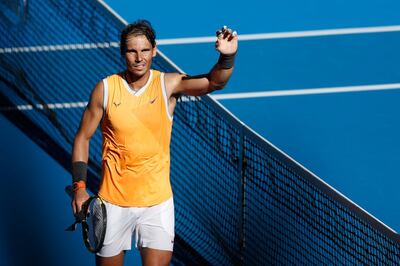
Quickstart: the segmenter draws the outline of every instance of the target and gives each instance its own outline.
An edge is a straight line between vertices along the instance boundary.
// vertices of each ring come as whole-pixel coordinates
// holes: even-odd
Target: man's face
[[[148,40],[145,35],[138,35],[134,36],[128,36],[126,43],[126,52],[125,57],[127,68],[131,74],[136,75],[134,76],[140,77],[146,74],[149,70],[151,66],[152,59],[156,54],[156,47],[153,48],[151,44]]]

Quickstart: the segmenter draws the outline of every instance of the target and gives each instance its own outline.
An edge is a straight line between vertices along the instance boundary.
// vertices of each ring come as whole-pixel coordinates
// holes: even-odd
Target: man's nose
[[[137,53],[136,60],[134,61],[138,62],[141,62],[143,58],[141,53],[139,53],[141,52]]]

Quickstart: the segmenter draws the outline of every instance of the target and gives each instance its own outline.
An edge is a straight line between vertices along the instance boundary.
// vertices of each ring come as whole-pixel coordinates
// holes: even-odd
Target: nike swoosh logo
[[[149,102],[151,103],[149,104],[152,104],[156,101],[157,97],[155,98]]]
[[[113,105],[114,103],[115,107],[119,107],[119,106],[121,103],[122,102],[118,103],[113,102]]]

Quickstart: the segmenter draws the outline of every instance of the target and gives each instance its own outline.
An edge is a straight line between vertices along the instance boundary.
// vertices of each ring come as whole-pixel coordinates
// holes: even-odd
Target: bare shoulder
[[[93,90],[93,92],[96,91],[102,91],[103,89],[103,85],[104,87],[103,82],[103,80],[100,80],[95,86]]]
[[[104,85],[102,80],[98,82],[92,91],[90,99],[90,104],[92,104],[96,106],[102,106],[104,93],[103,90]]]
[[[179,88],[181,82],[183,77],[185,76],[184,74],[176,73],[165,73],[165,83],[166,89],[169,95],[170,96],[171,96],[177,93],[177,88]]]

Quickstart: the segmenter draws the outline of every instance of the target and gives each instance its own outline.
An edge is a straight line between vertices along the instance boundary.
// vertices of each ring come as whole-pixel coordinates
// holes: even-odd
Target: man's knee
[[[142,261],[142,265],[147,266],[168,266],[170,263],[172,256],[172,251],[164,250],[160,250],[148,248],[140,248],[140,250]]]
[[[115,256],[109,257],[103,257],[96,255],[96,266],[123,266],[124,256],[124,251],[121,252],[121,253]]]

